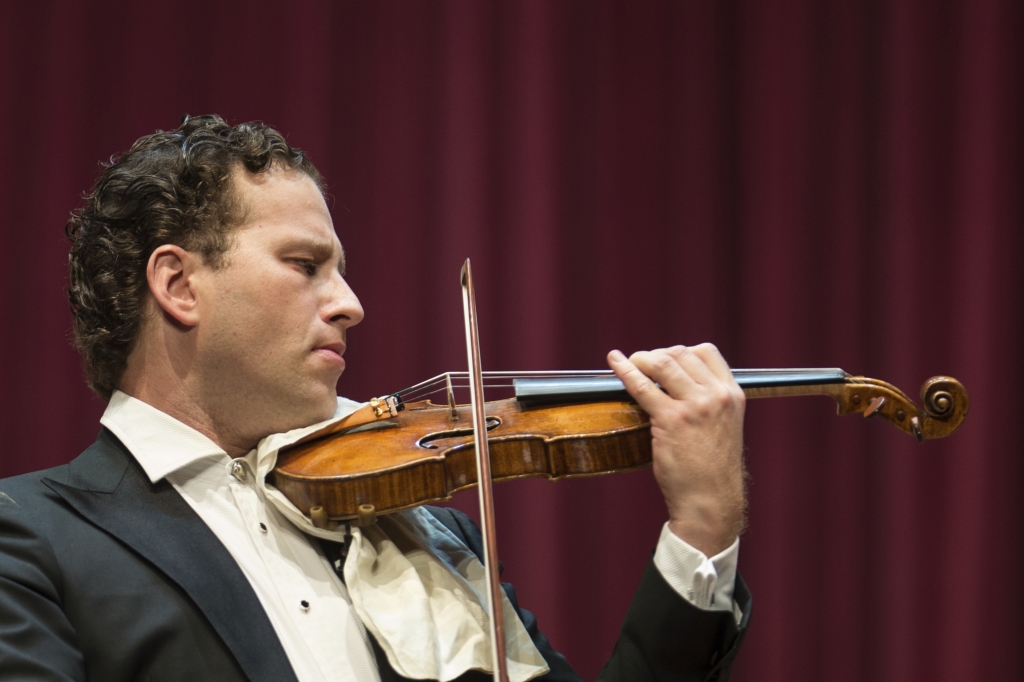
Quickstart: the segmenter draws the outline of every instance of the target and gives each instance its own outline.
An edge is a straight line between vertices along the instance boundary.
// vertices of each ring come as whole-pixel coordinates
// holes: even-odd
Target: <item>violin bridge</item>
[[[445,373],[446,385],[446,389],[449,413],[449,420],[454,422],[459,420],[459,416],[452,386],[450,373]]]

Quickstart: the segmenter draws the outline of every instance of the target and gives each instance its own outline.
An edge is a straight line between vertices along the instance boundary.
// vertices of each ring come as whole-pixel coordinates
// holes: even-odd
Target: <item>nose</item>
[[[321,308],[322,319],[329,324],[341,324],[344,329],[358,324],[364,318],[364,311],[357,297],[344,279],[340,274],[336,273],[332,277],[326,293],[325,301]]]

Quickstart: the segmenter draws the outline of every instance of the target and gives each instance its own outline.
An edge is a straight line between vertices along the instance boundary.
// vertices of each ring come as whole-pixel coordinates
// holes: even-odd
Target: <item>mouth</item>
[[[314,349],[313,353],[334,364],[336,364],[344,368],[345,364],[343,357],[346,347],[344,343],[339,342],[337,343],[325,344]]]

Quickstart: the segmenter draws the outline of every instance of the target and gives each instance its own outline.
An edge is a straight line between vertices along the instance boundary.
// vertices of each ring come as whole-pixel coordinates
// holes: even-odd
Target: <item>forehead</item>
[[[341,250],[341,245],[335,233],[331,217],[321,192],[313,180],[301,172],[274,168],[256,175],[243,170],[232,173],[231,188],[239,207],[240,223],[235,230],[258,234],[261,238],[278,242],[290,242],[298,240],[317,245],[322,249]]]

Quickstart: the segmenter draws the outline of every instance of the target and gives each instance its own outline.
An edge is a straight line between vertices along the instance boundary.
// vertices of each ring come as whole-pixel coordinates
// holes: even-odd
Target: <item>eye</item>
[[[293,262],[299,266],[306,274],[306,275],[311,277],[316,274],[318,267],[314,261],[306,259],[295,259]]]

